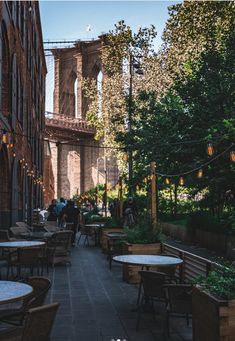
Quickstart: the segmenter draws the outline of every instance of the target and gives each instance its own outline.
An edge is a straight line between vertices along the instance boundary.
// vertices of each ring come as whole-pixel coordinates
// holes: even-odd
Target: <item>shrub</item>
[[[147,217],[143,218],[136,224],[134,228],[130,228],[126,227],[125,226],[124,231],[127,235],[127,241],[132,244],[145,244],[152,243],[161,242],[163,238],[160,227],[153,229],[153,227],[151,219]]]
[[[232,300],[230,299],[235,299],[235,280],[234,282],[235,274],[235,270],[233,266],[218,266],[215,270],[210,272],[208,276],[205,278],[201,277],[197,278],[194,282],[194,284],[199,284],[202,288],[203,289],[213,295],[221,299]]]
[[[197,229],[214,232],[223,233],[229,233],[231,230],[231,223],[228,223],[228,221],[218,221],[218,219],[212,215],[209,211],[197,211],[195,212],[189,213],[187,221],[187,226],[188,230],[192,233]]]

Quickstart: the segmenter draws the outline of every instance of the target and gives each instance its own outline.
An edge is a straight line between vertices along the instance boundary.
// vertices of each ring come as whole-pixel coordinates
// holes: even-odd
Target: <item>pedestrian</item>
[[[56,199],[52,199],[50,206],[48,208],[49,215],[48,216],[47,221],[57,221],[58,216],[57,209],[57,204],[56,206],[57,202]]]
[[[133,223],[136,223],[137,217],[137,209],[134,201],[132,197],[129,197],[127,201],[125,201],[123,206],[124,224],[122,225],[127,226],[129,227],[135,224]]]
[[[57,206],[58,222],[58,226],[61,227],[62,227],[61,224],[61,220],[62,216],[61,214],[62,210],[65,206],[66,205],[65,203],[65,199],[62,197],[61,197],[59,202],[58,202],[56,206]]]
[[[77,229],[77,228],[79,221],[79,216],[80,212],[78,208],[76,207],[75,206],[73,201],[68,199],[67,204],[62,210],[61,213],[61,223],[65,222],[66,223],[71,223],[71,228],[70,228],[73,232],[73,234],[71,240],[72,246],[73,244],[74,246]]]

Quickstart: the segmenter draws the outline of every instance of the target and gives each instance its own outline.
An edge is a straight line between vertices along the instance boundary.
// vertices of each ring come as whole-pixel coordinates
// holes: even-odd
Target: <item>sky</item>
[[[177,2],[175,1],[128,1],[121,0],[117,1],[40,1],[40,9],[43,37],[43,41],[52,40],[86,40],[96,38],[102,33],[106,33],[113,29],[115,24],[122,19],[131,27],[133,31],[137,31],[139,27],[149,27],[152,23],[156,28],[158,35],[155,41],[156,50],[161,42],[161,35],[168,17],[168,11],[167,7]],[[46,86],[46,111],[53,111],[53,61],[51,57],[47,58],[47,66],[48,72]]]

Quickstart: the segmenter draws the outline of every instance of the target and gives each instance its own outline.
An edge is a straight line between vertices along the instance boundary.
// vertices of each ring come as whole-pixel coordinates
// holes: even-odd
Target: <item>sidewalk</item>
[[[185,319],[172,319],[170,338],[167,338],[164,332],[165,321],[163,313],[156,316],[156,320],[152,320],[152,315],[143,313],[139,331],[135,331],[137,313],[133,311],[136,307],[136,302],[138,286],[125,283],[122,279],[122,265],[113,262],[112,270],[110,272],[106,258],[99,248],[92,246],[88,247],[80,246],[72,249],[72,265],[67,267],[63,265],[55,267],[51,272],[51,276],[53,283],[48,301],[53,302],[59,302],[60,306],[53,330],[52,335],[52,341],[111,341],[116,340],[125,341],[152,341],[156,340],[183,341],[187,341],[192,340],[192,336],[191,327],[187,327]]]

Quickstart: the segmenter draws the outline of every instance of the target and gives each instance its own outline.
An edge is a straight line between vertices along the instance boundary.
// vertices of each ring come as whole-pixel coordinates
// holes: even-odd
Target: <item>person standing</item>
[[[71,225],[71,229],[73,232],[72,238],[71,240],[73,246],[75,242],[76,233],[77,231],[77,227],[79,220],[79,216],[80,212],[78,208],[76,207],[75,206],[73,201],[72,200],[68,200],[67,205],[62,209],[61,214],[61,222],[69,223],[73,223]]]
[[[62,219],[61,213],[66,204],[65,203],[65,199],[62,197],[61,197],[59,202],[57,203],[56,208],[57,206],[58,221],[58,226],[61,227],[62,227],[61,224],[61,219],[62,221],[61,217]]]
[[[49,215],[48,216],[47,221],[57,221],[58,216],[57,211],[57,201],[54,199],[52,199],[50,206],[48,208]]]

